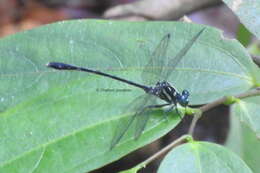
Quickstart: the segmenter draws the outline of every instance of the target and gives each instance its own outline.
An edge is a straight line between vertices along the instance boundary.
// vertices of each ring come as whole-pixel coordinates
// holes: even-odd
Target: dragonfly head
[[[186,107],[188,105],[189,101],[188,96],[189,98],[189,92],[187,90],[183,90],[181,94],[178,94],[177,99],[178,97],[178,102],[181,106]]]

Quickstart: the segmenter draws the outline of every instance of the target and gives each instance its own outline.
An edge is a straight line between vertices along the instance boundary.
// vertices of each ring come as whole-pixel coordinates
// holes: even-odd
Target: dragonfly
[[[178,104],[186,108],[189,103],[189,96],[190,94],[185,88],[181,93],[168,82],[167,81],[168,78],[174,70],[180,61],[186,54],[205,29],[203,28],[185,44],[185,46],[172,58],[167,59],[167,52],[171,36],[169,33],[164,36],[159,43],[152,53],[150,57],[141,74],[142,79],[145,83],[149,83],[151,85],[145,85],[138,83],[116,76],[96,70],[77,66],[60,62],[50,62],[46,64],[46,66],[57,70],[65,70],[80,71],[95,74],[101,76],[107,77],[133,86],[141,89],[145,92],[143,95],[139,96],[132,101],[127,107],[126,112],[132,112],[134,113],[121,121],[123,122],[119,122],[117,128],[113,137],[111,143],[110,149],[112,149],[117,145],[133,123],[135,123],[134,139],[138,139],[141,135],[145,128],[152,110],[156,108],[162,108],[167,106],[168,108],[165,112],[169,112],[175,109],[179,116],[182,118],[177,108],[177,104]],[[157,104],[157,100],[158,98],[164,101],[166,103]]]

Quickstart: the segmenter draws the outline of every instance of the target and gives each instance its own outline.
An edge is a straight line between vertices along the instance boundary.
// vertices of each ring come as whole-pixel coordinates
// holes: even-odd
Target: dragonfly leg
[[[164,111],[164,117],[168,122],[168,113],[172,111],[174,107],[172,104],[169,108]]]
[[[177,105],[177,103],[174,103],[175,110],[178,115],[181,121],[183,118],[178,110]]]
[[[146,107],[149,108],[161,108],[162,107],[171,105],[170,108],[169,108],[165,111],[164,112],[164,118],[168,120],[167,116],[168,115],[166,114],[172,110],[174,106],[173,106],[169,103],[165,103],[167,104],[154,105],[150,105]]]
[[[146,106],[144,107],[138,112],[137,113],[138,117],[137,115],[136,130],[135,135],[135,139],[138,139],[139,137],[142,133],[145,128],[147,122],[149,118],[149,111],[154,108],[159,108],[169,105],[168,102],[167,104],[151,105]]]
[[[170,105],[169,103],[165,103],[165,104],[154,105],[150,105],[145,108],[159,108]]]

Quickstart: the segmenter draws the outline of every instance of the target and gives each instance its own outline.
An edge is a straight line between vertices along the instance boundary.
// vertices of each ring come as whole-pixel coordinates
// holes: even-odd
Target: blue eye
[[[183,90],[182,92],[182,96],[184,96],[188,97],[189,96],[189,92],[187,90]]]

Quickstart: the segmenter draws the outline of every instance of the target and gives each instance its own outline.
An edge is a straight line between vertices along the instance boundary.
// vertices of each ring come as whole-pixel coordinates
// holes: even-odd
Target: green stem
[[[138,170],[143,168],[151,162],[153,161],[160,156],[164,154],[177,145],[182,142],[186,140],[191,138],[191,136],[189,135],[184,135],[182,136],[171,143],[165,147],[164,148],[153,155],[146,160],[142,162],[136,166],[134,167],[137,168]]]
[[[190,126],[188,134],[192,136],[197,122],[201,116],[203,112],[205,112],[217,106],[228,102],[230,98],[228,97],[223,97],[221,98],[216,100],[212,102],[202,106],[199,109],[201,114],[197,113],[195,113],[195,114],[192,121],[191,126]],[[249,97],[260,95],[260,87],[254,89],[238,95],[234,96],[233,100],[235,101],[237,98],[237,100]],[[232,103],[234,103],[233,101]]]

